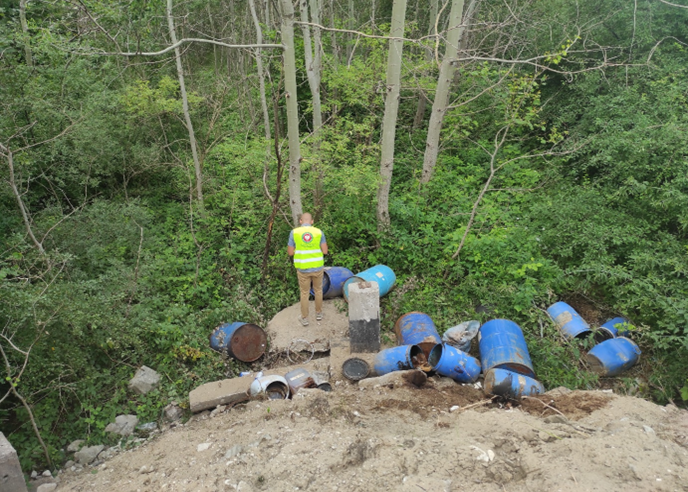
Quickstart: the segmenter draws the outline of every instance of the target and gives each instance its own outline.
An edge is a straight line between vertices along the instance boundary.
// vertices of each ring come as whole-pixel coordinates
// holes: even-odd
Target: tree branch
[[[96,54],[106,56],[125,56],[129,57],[134,56],[156,56],[164,54],[174,50],[185,43],[197,42],[198,43],[207,43],[230,48],[266,48],[285,49],[282,44],[230,44],[208,39],[196,38],[184,38],[171,45],[168,46],[162,50],[155,52],[96,52]]]

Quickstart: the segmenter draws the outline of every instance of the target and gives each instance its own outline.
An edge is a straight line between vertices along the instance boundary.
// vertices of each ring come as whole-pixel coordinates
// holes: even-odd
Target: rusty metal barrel
[[[427,359],[432,349],[438,344],[443,343],[432,320],[429,315],[419,312],[410,312],[401,316],[395,323],[394,328],[398,345],[418,345],[423,351]]]
[[[504,369],[496,368],[492,368],[485,374],[484,383],[484,388],[486,393],[509,398],[516,398],[524,396],[531,396],[544,393],[544,386],[538,381],[531,377]]]
[[[504,319],[494,319],[482,325],[479,331],[478,336],[482,368],[484,375],[489,370],[496,367],[506,369],[535,378],[533,366],[521,328],[515,322]]]
[[[264,330],[260,327],[254,324],[242,322],[235,322],[233,323],[225,323],[216,328],[209,336],[210,347],[217,351],[226,353],[230,357],[235,358],[243,362],[253,362],[262,356],[266,350],[267,340],[267,336]]]
[[[303,368],[299,368],[286,373],[284,376],[289,386],[290,391],[292,395],[296,394],[301,388],[315,388],[316,384],[310,372]]]

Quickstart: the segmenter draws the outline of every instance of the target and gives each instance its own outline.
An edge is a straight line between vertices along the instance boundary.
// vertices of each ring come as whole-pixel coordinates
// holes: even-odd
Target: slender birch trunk
[[[294,40],[294,11],[291,0],[280,0],[281,12],[282,19],[281,24],[282,41],[285,46],[284,53],[284,66],[285,88],[290,165],[289,172],[289,193],[293,224],[298,225],[298,219],[302,212],[300,163],[301,161],[299,131],[298,126],[299,122],[297,98],[296,70]]]
[[[204,201],[202,187],[202,174],[201,167],[198,155],[196,138],[192,122],[190,116],[187,93],[185,85],[185,82],[179,46],[174,49],[175,54],[175,58],[182,99],[182,106],[190,141],[195,170],[197,199],[201,208],[204,206]],[[167,17],[170,36],[172,43],[176,45],[177,41],[172,12],[172,0],[167,0]]]
[[[400,78],[403,43],[403,39],[391,39],[389,45],[386,86],[387,90],[383,123],[380,175],[381,179],[377,195],[378,201],[377,208],[378,230],[382,230],[388,227],[390,223],[388,206],[391,181],[393,171],[395,136],[400,90]],[[402,38],[404,34],[406,0],[394,0],[390,36],[397,38]]]
[[[29,0],[20,0],[20,6],[19,13],[22,30],[26,38],[24,45],[26,64],[27,66],[32,67],[33,65],[32,53],[30,43],[27,19],[26,18],[26,6]]]
[[[412,129],[415,130],[420,128],[424,119],[426,107],[428,100],[427,96],[422,90],[419,98],[416,115],[415,115]],[[435,29],[436,20],[438,12],[438,0],[431,0],[429,15],[429,19],[428,36],[432,35]],[[433,51],[428,47],[425,48],[425,58],[427,63],[430,63],[433,59]],[[423,76],[428,76],[427,71],[423,71]]]
[[[0,143],[0,155],[4,155],[8,162],[9,172],[9,181],[10,187],[18,205],[27,234],[41,254],[45,254],[45,251],[42,245],[35,236],[32,230],[30,217],[16,183],[13,156],[13,152],[10,150],[9,145],[6,147]]]
[[[266,97],[265,84],[261,50],[259,47],[256,51],[256,60],[259,79],[259,86],[261,105],[263,113],[265,137],[267,140],[271,140],[270,119]],[[263,40],[261,27],[257,15],[254,0],[249,0],[249,4],[255,27],[257,39],[257,44],[262,44]]]
[[[447,111],[449,92],[456,68],[455,60],[457,56],[460,41],[465,27],[462,23],[464,0],[452,0],[445,53],[440,68],[435,96],[428,128],[421,183],[427,183],[431,178],[436,164],[439,147],[439,140],[444,118]]]

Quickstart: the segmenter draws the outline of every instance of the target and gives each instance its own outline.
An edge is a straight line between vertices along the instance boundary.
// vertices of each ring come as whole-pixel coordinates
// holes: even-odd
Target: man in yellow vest
[[[309,296],[312,283],[315,299],[316,320],[320,321],[323,317],[322,311],[323,295],[322,286],[324,262],[324,255],[328,253],[328,246],[323,231],[313,226],[313,220],[311,214],[303,213],[299,220],[300,226],[290,232],[287,251],[289,256],[293,256],[299,282],[301,315],[299,320],[303,326],[308,326],[309,304]]]

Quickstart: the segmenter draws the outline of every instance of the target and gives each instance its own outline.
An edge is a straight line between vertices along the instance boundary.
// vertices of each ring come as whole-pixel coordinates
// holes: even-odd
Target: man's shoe
[[[300,323],[304,326],[308,326],[309,324],[309,322],[307,318],[299,317],[299,319]]]
[[[323,314],[321,311],[320,313],[316,313],[316,319],[317,321],[321,321],[323,318]]]

